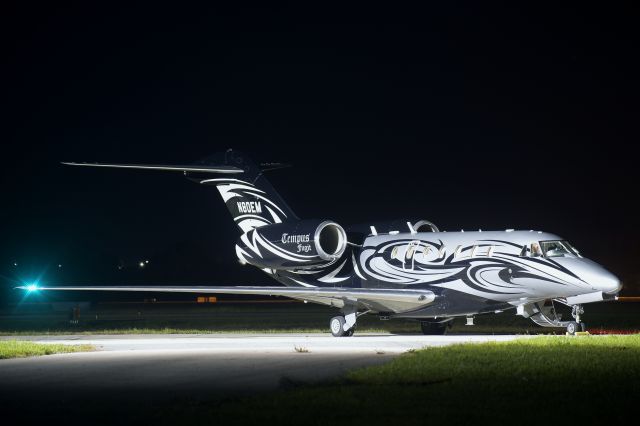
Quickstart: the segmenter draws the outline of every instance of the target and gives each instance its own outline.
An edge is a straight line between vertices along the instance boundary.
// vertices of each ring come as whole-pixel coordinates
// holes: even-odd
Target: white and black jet
[[[400,220],[384,223],[369,223],[344,227],[333,221],[324,219],[299,219],[268,182],[262,170],[239,152],[229,151],[188,166],[64,163],[79,166],[178,171],[200,184],[216,187],[241,233],[235,247],[239,261],[259,268],[283,285],[270,287],[166,286],[87,286],[41,287],[37,290],[74,290],[213,293],[266,295],[282,296],[337,307],[341,313],[330,320],[330,330],[335,337],[353,335],[359,315],[375,314],[383,318],[406,318],[420,321],[424,334],[442,334],[455,316],[466,316],[470,322],[474,315],[515,309],[517,314],[530,318],[540,326],[565,327],[571,335],[585,326],[580,321],[583,304],[614,299],[621,288],[620,281],[600,265],[584,257],[565,240],[556,235],[539,231],[514,231],[440,232],[434,224],[425,220]],[[572,307],[573,321],[562,321],[556,313],[554,301]],[[279,166],[267,164],[266,169]]]

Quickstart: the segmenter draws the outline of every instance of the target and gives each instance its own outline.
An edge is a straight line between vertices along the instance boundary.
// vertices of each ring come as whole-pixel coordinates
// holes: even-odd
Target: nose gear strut
[[[572,321],[567,324],[567,333],[574,336],[576,332],[581,331],[585,331],[586,327],[584,323],[580,321],[580,316],[584,313],[584,309],[581,304],[577,304],[572,306],[572,310],[571,314],[575,321]]]

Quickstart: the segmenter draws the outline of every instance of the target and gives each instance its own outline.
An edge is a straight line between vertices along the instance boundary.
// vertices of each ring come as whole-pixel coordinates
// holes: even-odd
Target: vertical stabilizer
[[[230,149],[224,153],[215,155],[202,160],[196,164],[209,165],[213,164],[227,166],[242,169],[242,173],[226,176],[215,177],[207,176],[198,179],[202,184],[215,185],[227,206],[236,224],[243,233],[262,226],[298,219],[295,214],[275,190],[263,174],[262,170],[249,159],[241,153]]]

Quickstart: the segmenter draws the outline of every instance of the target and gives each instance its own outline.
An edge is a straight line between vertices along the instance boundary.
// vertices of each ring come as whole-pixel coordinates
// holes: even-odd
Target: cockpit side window
[[[577,257],[582,258],[584,258],[583,257],[578,250],[567,241],[565,241],[567,240],[563,241],[565,245],[569,246],[568,247]]]
[[[542,248],[542,252],[545,257],[555,257],[578,256],[577,252],[567,241],[558,240],[554,241],[541,241],[540,244]]]

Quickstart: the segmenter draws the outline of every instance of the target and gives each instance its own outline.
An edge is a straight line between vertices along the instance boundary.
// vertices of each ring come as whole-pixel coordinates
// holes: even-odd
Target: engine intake
[[[416,232],[439,232],[439,230],[437,226],[431,222],[430,222],[426,220],[419,220],[413,224],[413,227]]]
[[[325,221],[318,226],[314,234],[314,242],[319,256],[326,260],[333,260],[340,257],[343,253],[346,247],[347,239],[344,229],[336,223],[329,221]]]
[[[305,220],[301,221],[269,225],[256,228],[242,235],[236,245],[236,253],[241,263],[249,263],[260,268],[281,269],[311,269],[325,266],[340,258],[346,249],[347,241],[346,233],[340,225],[332,221]]]

